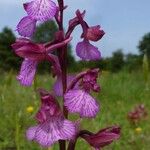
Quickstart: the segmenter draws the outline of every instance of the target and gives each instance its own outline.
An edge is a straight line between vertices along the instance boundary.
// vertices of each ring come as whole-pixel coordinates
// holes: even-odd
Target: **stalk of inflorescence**
[[[63,103],[64,101],[64,95],[66,91],[67,85],[67,60],[66,61],[67,57],[67,44],[61,48],[57,50],[59,59],[59,64],[60,62],[62,72],[61,77],[62,75],[62,79],[61,83],[62,81],[63,91]],[[60,19],[59,22],[56,21],[58,25],[60,33],[61,31],[62,33],[60,39],[63,40],[64,40],[64,34],[63,19],[64,5],[64,1],[62,0],[58,0],[59,8],[60,15]],[[60,150],[66,150],[66,141],[64,140],[60,140],[59,143]],[[65,117],[68,118],[68,113],[67,109],[64,107],[64,103],[63,105],[63,112]]]

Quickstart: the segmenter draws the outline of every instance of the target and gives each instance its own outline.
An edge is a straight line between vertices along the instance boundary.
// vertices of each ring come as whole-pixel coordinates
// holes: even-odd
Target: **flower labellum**
[[[17,75],[17,80],[20,81],[20,84],[26,86],[31,86],[32,84],[32,82],[34,78],[36,71],[37,63],[38,65],[37,61],[26,59],[22,62],[22,63],[20,72],[18,76]]]
[[[32,17],[27,16],[25,17],[23,17],[20,21],[17,26],[17,30],[20,35],[26,37],[31,37],[35,31],[36,25],[36,20],[32,19],[30,18]]]
[[[78,56],[83,60],[87,61],[92,60],[99,60],[101,58],[101,54],[97,47],[96,47],[91,44],[90,44],[88,40],[83,40],[83,41],[78,43],[76,47],[76,51],[77,55]]]
[[[69,112],[74,113],[79,113],[80,115],[80,117],[85,117],[92,118],[96,116],[96,115],[99,111],[99,105],[93,97],[89,95],[86,91],[82,90],[80,90],[74,89],[76,90],[71,90],[66,93],[65,95],[65,99],[64,104],[67,108]]]

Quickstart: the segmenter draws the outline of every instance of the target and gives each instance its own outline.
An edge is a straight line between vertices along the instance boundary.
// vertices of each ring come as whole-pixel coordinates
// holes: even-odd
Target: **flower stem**
[[[63,93],[65,93],[67,88],[67,59],[66,61],[67,57],[67,43],[62,49],[58,49],[58,53],[59,61],[61,66],[62,74],[62,81],[63,89]],[[63,16],[64,4],[64,0],[58,0],[59,7],[60,13],[60,21],[58,25],[59,27],[59,31],[62,31],[63,33],[64,34],[63,24]],[[66,150],[66,142],[64,140],[60,140],[59,142],[60,150]],[[64,115],[67,119],[68,116],[68,113],[65,107],[64,106],[63,104],[63,109]],[[64,39],[64,35],[63,36],[62,39]]]

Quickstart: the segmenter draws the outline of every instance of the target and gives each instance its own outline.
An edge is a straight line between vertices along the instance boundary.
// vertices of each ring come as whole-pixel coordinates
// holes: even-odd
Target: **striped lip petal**
[[[67,108],[69,112],[74,113],[79,113],[80,115],[80,117],[86,117],[91,118],[95,117],[99,110],[99,105],[94,98],[89,95],[88,93],[83,90],[72,90],[68,91],[65,95],[65,99],[64,104]]]
[[[53,1],[49,0],[35,0],[33,1],[32,1],[29,3],[24,4],[24,7],[28,15],[33,19],[40,21],[46,21],[53,18],[55,16],[57,8],[56,4]]]
[[[101,58],[101,54],[97,47],[96,47],[89,43],[90,42],[86,40],[82,40],[84,41],[78,43],[76,47],[76,51],[77,55],[78,56],[83,60],[87,61],[92,60],[99,60]]]
[[[32,127],[31,127],[27,130],[26,135],[28,140],[32,140],[38,142],[41,146],[45,147],[49,147],[53,144],[59,140],[69,140],[74,138],[76,131],[75,124],[72,122],[61,117],[54,117],[50,119],[50,120],[36,126]]]
[[[34,81],[35,72],[36,74],[36,69],[38,62],[36,61],[31,60],[27,59],[25,59],[22,64],[21,67],[21,69],[19,75],[17,76],[17,80],[19,80],[20,84],[24,86],[31,86],[32,84],[33,79]]]
[[[23,17],[17,26],[17,30],[19,34],[20,35],[26,37],[31,37],[35,31],[36,25],[36,20],[31,19],[29,16],[25,16],[27,17]]]

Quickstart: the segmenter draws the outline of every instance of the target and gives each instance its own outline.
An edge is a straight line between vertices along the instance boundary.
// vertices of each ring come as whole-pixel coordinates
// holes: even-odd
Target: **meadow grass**
[[[99,81],[101,85],[101,92],[98,94],[93,94],[99,101],[101,105],[101,110],[96,119],[89,120],[87,119],[83,120],[82,127],[95,132],[102,128],[116,124],[121,126],[122,130],[120,140],[105,148],[105,150],[150,150],[150,117],[140,122],[135,126],[130,124],[127,119],[127,113],[137,104],[145,104],[148,111],[150,108],[150,91],[145,90],[145,84],[141,73],[130,73],[122,72],[115,74],[104,72],[100,77]],[[34,116],[38,109],[40,100],[38,95],[35,91],[35,88],[39,87],[43,87],[50,90],[54,81],[49,75],[38,75],[36,79],[36,84],[31,87],[21,87],[17,81],[16,82],[15,75],[11,72],[0,75],[0,150],[41,150],[45,149],[41,147],[36,143],[27,141],[25,136],[25,132],[28,127],[35,125]],[[81,139],[78,140],[76,149],[79,150],[91,150],[91,149],[86,142]],[[34,106],[34,111],[31,113],[26,110],[28,106]],[[136,127],[140,127],[142,129],[141,133],[136,133],[135,130]],[[58,150],[56,143],[51,150]],[[73,116],[68,116],[75,121],[76,116],[74,114]]]

